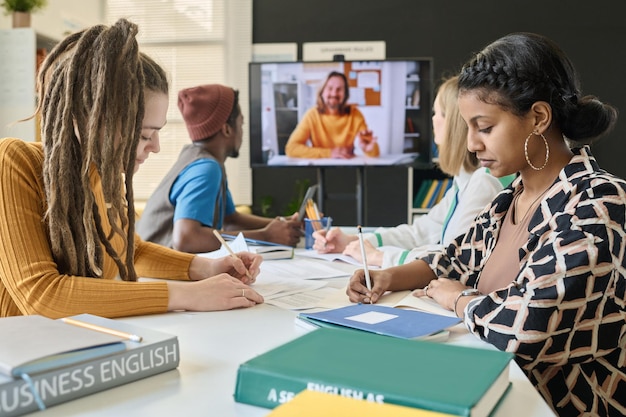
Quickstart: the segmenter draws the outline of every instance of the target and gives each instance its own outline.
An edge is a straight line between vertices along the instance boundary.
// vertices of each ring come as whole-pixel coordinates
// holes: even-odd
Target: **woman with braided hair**
[[[548,39],[536,34],[518,33],[506,36],[487,46],[464,66],[459,76],[459,110],[468,127],[468,147],[496,177],[518,172],[520,176],[476,218],[469,230],[446,247],[408,264],[370,273],[373,284],[371,289],[365,288],[363,271],[357,271],[350,280],[348,292],[351,301],[376,302],[386,290],[418,289],[414,295],[430,297],[462,318],[470,332],[498,348],[515,354],[515,359],[547,402],[561,416],[626,416],[626,361],[623,356],[626,338],[626,181],[601,170],[587,145],[612,129],[617,119],[617,110],[595,97],[581,94],[578,77],[571,62],[557,45]]]
[[[0,316],[39,314],[54,318],[84,313],[113,317],[165,312],[169,310],[219,310],[251,306],[264,301],[249,285],[258,274],[261,257],[249,253],[213,260],[182,253],[143,241],[135,235],[132,175],[150,153],[159,151],[159,131],[165,125],[168,102],[168,83],[165,73],[154,61],[138,50],[136,25],[122,18],[110,27],[98,25],[69,36],[54,48],[43,63],[38,79],[38,113],[41,117],[41,143],[30,143],[7,137],[0,142]],[[137,282],[137,276],[168,279],[161,281]]]

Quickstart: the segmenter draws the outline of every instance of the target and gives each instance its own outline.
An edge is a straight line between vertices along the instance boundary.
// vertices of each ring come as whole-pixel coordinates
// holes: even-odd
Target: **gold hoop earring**
[[[549,159],[549,146],[547,141],[545,137],[542,133],[539,133],[535,130],[529,134],[525,141],[524,146],[524,152],[526,160],[529,166],[533,169],[539,171],[546,167]],[[527,150],[528,146],[528,142],[530,138],[533,134],[539,136],[543,139],[545,145],[546,151],[544,164],[540,167],[537,167],[532,164],[528,155],[528,151]]]

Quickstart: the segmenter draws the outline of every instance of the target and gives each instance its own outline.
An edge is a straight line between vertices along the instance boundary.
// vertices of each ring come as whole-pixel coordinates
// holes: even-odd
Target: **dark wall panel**
[[[300,51],[302,42],[385,40],[387,57],[433,56],[436,81],[444,73],[456,72],[469,56],[500,36],[515,31],[528,31],[540,33],[554,39],[571,58],[581,74],[583,93],[593,94],[625,111],[626,107],[626,85],[625,81],[626,55],[623,46],[626,41],[626,21],[621,0],[572,0],[568,1],[524,0],[466,0],[360,0],[356,1],[338,0],[299,1],[287,0],[255,0],[253,6],[253,43],[298,42]],[[602,166],[615,174],[626,177],[626,165],[622,161],[624,156],[622,141],[626,135],[626,122],[623,116],[613,133],[593,146],[594,153]]]

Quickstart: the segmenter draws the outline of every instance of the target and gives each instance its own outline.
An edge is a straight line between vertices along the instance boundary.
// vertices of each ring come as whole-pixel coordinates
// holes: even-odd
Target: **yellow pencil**
[[[225,249],[230,253],[231,257],[238,259],[239,259],[232,249],[230,247],[226,241],[223,238],[219,232],[215,229],[213,229],[213,232],[216,237],[220,242]],[[249,279],[253,279],[249,271],[246,268],[246,275]]]
[[[62,318],[61,320],[66,323],[80,327],[86,328],[92,330],[117,336],[133,341],[138,342],[142,342],[142,337],[137,335],[101,326],[81,321],[71,318]]]
[[[313,229],[317,231],[321,229],[321,221],[319,217],[319,215],[315,207],[313,200],[309,199],[307,202],[306,211],[309,218],[311,222]]]

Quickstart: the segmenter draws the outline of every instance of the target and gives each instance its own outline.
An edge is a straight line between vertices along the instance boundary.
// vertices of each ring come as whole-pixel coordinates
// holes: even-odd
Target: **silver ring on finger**
[[[428,291],[429,287],[428,285],[423,288],[424,294],[426,296],[428,296]]]
[[[245,293],[245,289],[242,289],[242,297],[246,298]]]

